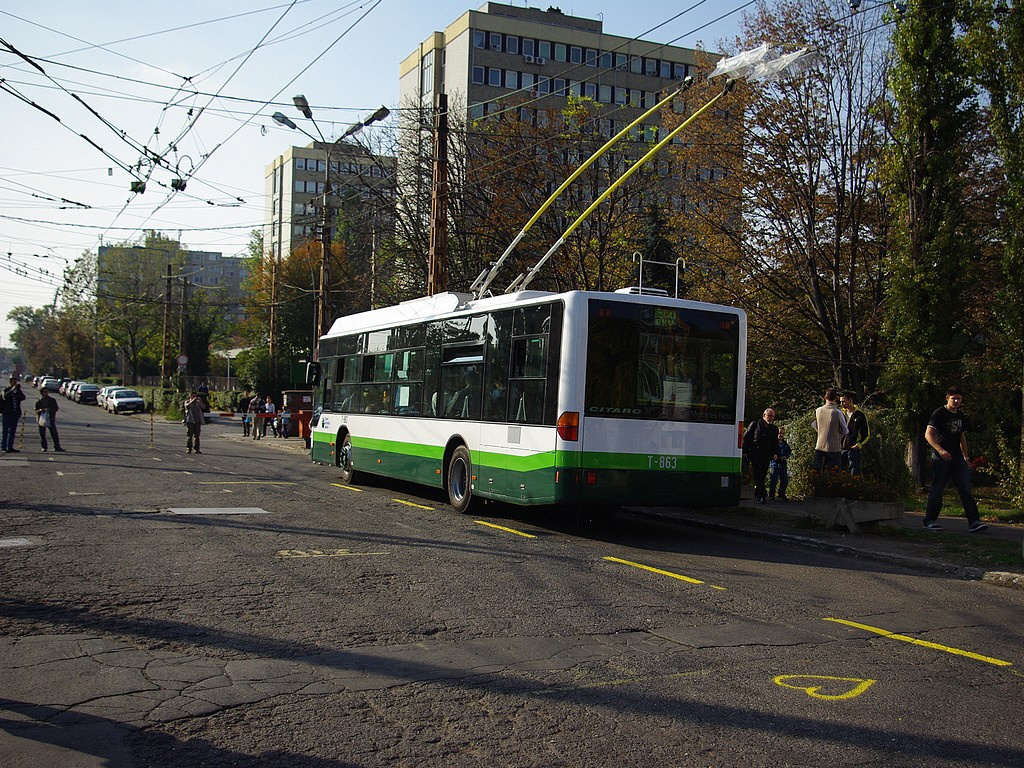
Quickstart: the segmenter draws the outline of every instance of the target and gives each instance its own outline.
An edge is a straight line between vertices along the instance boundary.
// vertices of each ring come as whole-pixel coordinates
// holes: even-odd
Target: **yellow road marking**
[[[401,504],[426,510],[433,510],[434,508],[396,498],[391,500]]]
[[[773,682],[779,686],[801,691],[814,698],[831,701],[850,699],[854,698],[863,693],[877,681],[873,679],[867,679],[810,675],[781,675],[774,678]],[[794,681],[798,680],[809,681],[822,681],[856,683],[858,684],[841,694],[820,694],[821,686],[794,685],[784,681]]]
[[[530,534],[506,527],[480,520],[475,520],[474,523],[478,524],[527,538],[538,538],[534,535]]]
[[[634,562],[614,557],[603,557],[606,561],[618,563],[677,579],[688,583],[697,584],[705,584],[705,582],[697,579],[672,572],[660,569]],[[727,588],[708,585],[715,589],[724,590]]]
[[[352,487],[347,485],[337,483],[333,483],[330,485],[337,487],[353,492],[363,492],[362,489]]]
[[[273,485],[294,485],[294,482],[286,481],[199,481],[199,484],[222,485],[230,485],[251,484],[262,485],[266,484]]]
[[[834,618],[825,618],[824,620],[856,628],[885,637],[957,655],[963,656],[995,665],[1002,666],[1012,666],[1012,662],[1006,661],[959,649],[903,635],[890,632],[886,630],[855,622]]]

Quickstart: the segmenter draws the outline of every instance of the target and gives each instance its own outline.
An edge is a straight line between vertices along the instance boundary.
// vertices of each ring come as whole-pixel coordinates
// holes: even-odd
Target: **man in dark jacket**
[[[8,387],[3,390],[2,399],[2,440],[0,440],[0,447],[4,453],[18,452],[14,447],[14,443],[17,426],[22,414],[21,403],[25,398],[17,376],[11,376]]]
[[[755,499],[762,503],[766,503],[767,497],[765,486],[766,477],[770,463],[778,450],[778,429],[774,424],[776,415],[774,409],[768,408],[764,412],[761,418],[750,425],[744,434],[743,441],[743,456],[750,462]]]
[[[53,440],[55,452],[64,452],[60,444],[59,437],[56,426],[56,415],[59,408],[56,400],[50,396],[48,391],[44,386],[40,391],[41,397],[36,403],[34,408],[39,426],[40,439],[43,453],[48,450],[46,434],[48,429]]]

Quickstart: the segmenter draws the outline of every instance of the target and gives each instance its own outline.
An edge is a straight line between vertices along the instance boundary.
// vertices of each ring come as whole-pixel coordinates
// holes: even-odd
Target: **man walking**
[[[247,410],[247,414],[249,418],[252,438],[255,440],[260,440],[260,430],[262,425],[260,423],[260,415],[262,412],[262,401],[259,393],[255,392],[250,400]]]
[[[19,452],[14,446],[17,427],[22,415],[21,404],[25,397],[17,376],[12,376],[9,381],[9,386],[4,389],[2,395],[2,439],[0,439],[0,449],[8,453]]]
[[[844,436],[842,444],[842,467],[849,471],[851,475],[861,475],[861,459],[863,446],[870,437],[870,433],[866,416],[857,406],[855,393],[847,391],[840,397],[840,404],[847,421],[848,433]]]
[[[193,440],[195,454],[201,454],[200,445],[200,439],[201,431],[204,420],[203,403],[197,391],[193,391],[185,402],[184,409],[184,422],[186,426],[187,438],[186,445],[188,454],[193,453]]]
[[[839,468],[842,449],[842,439],[849,431],[845,417],[839,408],[837,403],[839,395],[837,389],[830,387],[823,394],[824,404],[817,409],[812,423],[817,435],[814,458],[814,470],[820,470],[824,468]]]
[[[935,410],[930,418],[925,434],[926,440],[933,449],[932,464],[933,478],[923,525],[925,529],[938,532],[942,528],[936,521],[942,508],[944,488],[951,479],[958,491],[968,522],[968,532],[978,532],[986,530],[988,526],[980,521],[977,504],[973,496],[970,483],[969,454],[966,437],[969,426],[967,418],[961,411],[963,396],[960,387],[949,387],[946,393],[946,405]]]
[[[47,388],[43,387],[40,391],[41,398],[36,402],[34,410],[37,416],[42,452],[47,452],[48,448],[46,433],[48,429],[53,440],[55,452],[65,452],[60,443],[56,423],[56,415],[59,408],[56,400],[50,396]]]
[[[766,477],[771,460],[777,455],[779,443],[779,430],[774,424],[776,415],[773,409],[769,408],[764,411],[762,417],[748,427],[743,438],[743,454],[748,458],[751,468],[755,499],[763,504],[767,502],[767,493],[765,487]]]

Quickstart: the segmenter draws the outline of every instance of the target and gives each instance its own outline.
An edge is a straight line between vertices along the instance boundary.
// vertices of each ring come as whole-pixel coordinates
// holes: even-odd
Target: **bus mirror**
[[[307,363],[306,370],[306,385],[317,386],[320,380],[320,366],[319,362],[312,361]]]

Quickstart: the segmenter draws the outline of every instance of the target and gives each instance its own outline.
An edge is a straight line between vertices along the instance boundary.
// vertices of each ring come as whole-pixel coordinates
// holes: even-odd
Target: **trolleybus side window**
[[[393,413],[397,415],[414,416],[420,415],[422,399],[423,349],[413,349],[395,352],[395,380],[393,394]]]
[[[481,375],[484,349],[482,344],[446,346],[442,351],[441,380],[442,384],[437,403],[437,408],[441,409],[438,415],[460,419],[479,419],[482,399],[482,379]]]
[[[504,311],[491,314],[487,328],[485,347],[485,367],[483,419],[487,421],[496,422],[506,421],[507,417],[509,366],[511,343],[512,311]]]

